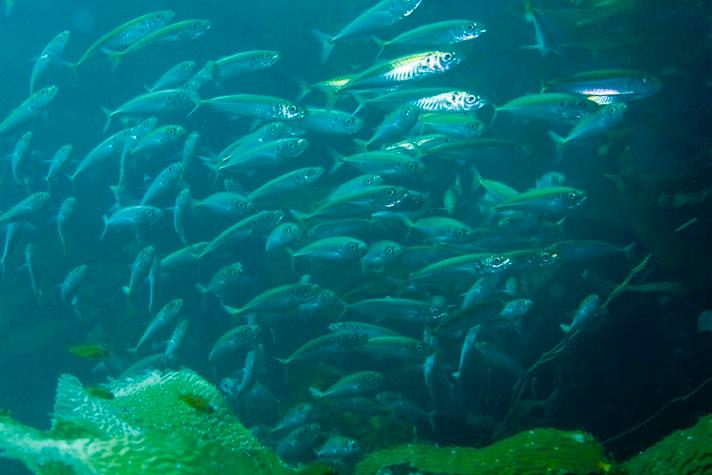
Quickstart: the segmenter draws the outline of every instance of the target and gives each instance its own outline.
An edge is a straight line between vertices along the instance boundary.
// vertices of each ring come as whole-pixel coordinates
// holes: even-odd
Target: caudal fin
[[[309,387],[309,391],[312,397],[313,397],[317,399],[322,399],[324,395],[324,393],[318,389],[313,387]]]
[[[315,29],[311,29],[313,34],[320,43],[322,49],[321,60],[322,64],[326,63],[333,49],[334,45],[334,37],[331,36]]]

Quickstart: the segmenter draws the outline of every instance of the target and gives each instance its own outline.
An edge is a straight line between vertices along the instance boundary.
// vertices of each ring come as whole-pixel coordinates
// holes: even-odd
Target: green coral
[[[5,456],[20,460],[37,475],[85,475],[94,474],[129,475],[200,475],[210,473],[290,474],[299,472],[285,464],[270,450],[264,447],[232,416],[228,404],[216,388],[195,373],[186,369],[163,374],[155,372],[138,379],[113,382],[109,388],[115,398],[107,399],[93,397],[74,376],[62,375],[58,387],[52,429],[46,433],[20,424],[7,417],[0,418],[0,448]],[[185,394],[201,398],[210,403],[210,411],[198,411],[179,398]],[[308,467],[309,473],[324,473],[319,467]]]
[[[623,465],[627,472],[632,475],[703,474],[712,473],[712,415],[707,415],[698,421],[696,425],[690,428],[677,431],[669,435],[659,442],[632,458]]]
[[[411,444],[376,452],[365,458],[356,468],[356,475],[369,475],[385,473],[384,469],[399,465],[407,465],[422,472],[440,473],[464,475],[500,475],[515,474],[519,475],[564,474],[585,474],[608,473],[612,467],[604,455],[602,446],[589,435],[582,432],[568,432],[552,429],[535,429],[518,434],[481,449],[461,447],[440,448],[425,444]]]

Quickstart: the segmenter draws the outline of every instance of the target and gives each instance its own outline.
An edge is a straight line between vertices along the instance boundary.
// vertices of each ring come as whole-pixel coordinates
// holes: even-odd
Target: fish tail
[[[196,290],[202,295],[200,296],[204,296],[208,293],[208,289],[204,286],[198,283],[196,283],[195,286]]]
[[[571,325],[565,324],[560,324],[560,329],[565,333],[569,333],[571,329]]]
[[[333,49],[334,45],[334,37],[315,29],[312,29],[312,33],[319,42],[322,48],[321,61],[322,64],[326,63]]]
[[[296,98],[296,102],[301,102],[312,90],[311,85],[306,81],[297,77],[292,78],[297,82],[299,88],[299,92]]]
[[[109,227],[109,219],[106,215],[102,215],[102,219],[104,227],[101,234],[99,239],[100,241],[104,239],[108,231]]]
[[[318,389],[314,387],[309,387],[309,392],[311,395],[313,397],[317,399],[322,399],[324,395],[324,393]]]
[[[127,296],[130,296],[132,291],[131,292],[131,288],[127,286],[122,286],[121,289],[123,293]]]
[[[563,156],[565,147],[567,143],[567,139],[551,131],[547,133],[554,143],[556,147],[556,163],[560,162]]]
[[[102,111],[105,115],[106,116],[106,120],[105,125],[103,129],[102,134],[106,134],[110,127],[112,119],[113,113],[112,111],[105,107],[102,107]]]
[[[329,174],[332,174],[342,167],[344,164],[344,156],[334,149],[330,148],[329,147],[328,152],[331,157],[333,161],[332,165],[329,171]]]
[[[107,57],[110,62],[112,71],[115,71],[118,67],[123,58],[124,53],[119,51],[104,50]]]
[[[379,49],[378,53],[376,57],[378,60],[382,54],[384,50],[388,43],[388,42],[379,38],[375,36],[370,37],[376,44],[379,48]]]
[[[632,260],[633,254],[634,249],[635,251],[635,242],[631,242],[630,244],[626,245],[623,249],[623,251],[625,255],[628,260]]]

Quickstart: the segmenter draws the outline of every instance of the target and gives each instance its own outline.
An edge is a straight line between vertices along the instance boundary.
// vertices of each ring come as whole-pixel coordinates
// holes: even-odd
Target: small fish
[[[34,93],[37,80],[51,67],[62,62],[62,55],[70,35],[69,31],[63,31],[53,38],[45,47],[40,55],[35,62],[31,75],[30,84],[30,94]]]
[[[328,35],[317,30],[311,30],[320,43],[322,48],[321,60],[324,64],[329,57],[334,46],[338,42],[347,39],[365,37],[369,35],[394,24],[411,15],[419,6],[422,0],[380,0],[373,6],[356,17],[333,36]]]
[[[261,328],[257,325],[243,325],[232,329],[223,334],[213,345],[208,358],[209,362],[213,364],[220,360],[233,356],[237,353],[249,351],[254,345],[261,333]]]
[[[572,142],[591,138],[606,132],[623,120],[627,107],[626,103],[617,103],[603,106],[595,112],[584,117],[578,121],[565,137],[557,135],[553,132],[548,133],[558,147],[562,147]]]
[[[197,67],[196,62],[188,60],[179,63],[169,69],[157,79],[153,86],[146,89],[150,92],[178,87],[184,83],[194,74]]]
[[[57,217],[57,221],[58,233],[64,254],[66,254],[66,247],[68,227],[71,226],[76,218],[78,203],[76,198],[72,196],[65,198],[60,207]]]
[[[366,174],[351,179],[337,186],[328,196],[327,200],[335,200],[339,198],[364,189],[367,188],[383,185],[384,181],[382,175],[377,174]]]
[[[548,250],[558,255],[562,260],[575,262],[598,258],[624,258],[628,261],[634,248],[634,243],[624,247],[602,241],[592,240],[567,240],[565,241],[560,241],[548,247]]]
[[[325,172],[324,167],[307,167],[288,172],[273,179],[263,184],[248,195],[248,200],[256,205],[262,205],[271,203],[284,198],[284,196],[290,193],[301,190],[319,180]]]
[[[383,320],[430,324],[437,321],[446,315],[446,309],[432,301],[412,299],[387,297],[368,299],[352,303],[347,305],[347,312],[377,321]]]
[[[571,93],[584,96],[589,100],[600,105],[609,104],[617,102],[630,102],[651,96],[659,92],[663,88],[660,80],[653,76],[644,72],[629,70],[596,70],[577,73],[551,82],[546,85],[546,90]]]
[[[321,431],[320,425],[316,423],[308,423],[293,430],[283,439],[276,445],[276,453],[283,459],[293,459],[301,456],[310,450],[316,442],[320,435]]]
[[[221,267],[213,276],[206,287],[196,283],[196,287],[202,295],[210,294],[215,296],[221,301],[232,292],[234,292],[236,286],[241,281],[244,270],[242,264],[238,262]]]
[[[199,162],[197,159],[197,153],[201,137],[199,132],[193,131],[185,139],[181,155],[181,162],[183,166],[183,179],[190,176],[195,172],[196,166]]]
[[[168,24],[175,17],[175,12],[168,10],[163,10],[146,14],[128,21],[116,27],[104,35],[90,46],[73,66],[76,69],[99,51],[117,49],[122,47],[126,47],[144,37],[154,31]]]
[[[203,36],[212,26],[211,22],[205,20],[193,19],[172,23],[155,30],[149,33],[136,41],[132,42],[128,47],[121,51],[106,51],[108,57],[112,64],[114,70],[127,54],[135,52],[157,42],[175,42],[181,40],[188,39],[192,40]]]
[[[403,253],[403,249],[401,245],[393,241],[385,240],[370,243],[368,250],[361,259],[364,271],[380,269],[393,264],[397,262]]]
[[[278,249],[282,249],[286,248],[301,238],[303,234],[300,228],[297,224],[290,222],[285,222],[276,227],[269,235],[266,242],[265,248],[267,252],[273,252]]]
[[[422,110],[428,112],[451,112],[464,113],[476,111],[489,104],[489,100],[485,97],[469,91],[463,90],[450,90],[430,95],[424,96],[410,102]]]
[[[17,107],[4,119],[0,123],[0,136],[7,134],[14,131],[29,121],[37,116],[45,110],[56,96],[58,92],[57,86],[52,85],[41,89],[34,93]]]
[[[386,115],[381,124],[376,129],[375,133],[366,144],[366,148],[375,148],[387,143],[390,143],[403,137],[416,125],[420,115],[420,110],[415,104],[405,104]]]
[[[374,371],[361,371],[343,377],[327,389],[325,391],[321,391],[311,386],[309,389],[312,396],[318,399],[347,398],[359,396],[376,391],[382,385],[384,378],[382,374]]]
[[[289,431],[295,428],[303,425],[311,421],[316,416],[316,411],[313,404],[307,402],[291,407],[274,427],[271,431],[273,433],[284,432]]]
[[[0,216],[0,225],[16,222],[25,221],[30,219],[47,208],[51,200],[50,194],[46,192],[36,192],[17,203]]]
[[[294,351],[291,355],[286,358],[274,358],[284,365],[288,365],[298,362],[322,362],[326,359],[336,357],[342,357],[349,354],[352,354],[362,349],[369,339],[368,335],[360,332],[355,332],[351,333],[335,333],[322,336],[308,341]]]
[[[357,117],[353,113],[332,109],[320,109],[313,107],[306,107],[304,117],[293,122],[294,126],[307,132],[340,136],[351,136],[363,129],[365,125],[363,120]]]
[[[169,165],[160,172],[148,187],[141,200],[140,205],[144,205],[157,204],[165,197],[176,191],[182,176],[183,166],[181,162],[176,162]]]
[[[142,284],[148,276],[157,254],[156,248],[153,246],[147,246],[138,253],[132,264],[129,285],[122,288],[123,292],[128,296],[131,296]]]
[[[383,336],[379,337],[370,338],[359,351],[378,359],[393,359],[405,362],[421,362],[427,357],[427,348],[423,342],[411,338],[400,336]]]
[[[62,301],[76,305],[77,301],[77,294],[81,286],[85,282],[89,268],[85,265],[79,265],[68,272],[60,288],[60,294]]]
[[[308,148],[310,144],[307,139],[299,138],[285,138],[270,142],[242,151],[238,151],[218,163],[214,170],[219,174],[226,173],[250,173],[259,168],[273,168],[302,155]]]
[[[362,449],[358,441],[350,438],[337,435],[331,435],[322,446],[315,450],[317,457],[321,459],[327,458],[333,458],[340,459],[353,457],[359,454]]]
[[[391,151],[367,151],[344,157],[340,156],[334,151],[338,167],[341,163],[349,165],[364,173],[374,173],[383,176],[392,176],[416,178],[424,175],[426,168],[422,161],[409,155]]]
[[[216,409],[212,402],[204,397],[194,394],[182,393],[177,397],[184,403],[198,412],[205,414],[211,414],[215,413]]]
[[[305,109],[293,102],[288,100],[270,96],[246,94],[236,94],[238,95],[223,96],[201,101],[195,108],[207,106],[232,117],[248,117],[263,120],[277,120],[292,121],[303,118],[306,114]]]
[[[11,157],[11,164],[12,174],[15,182],[21,186],[25,186],[28,177],[25,174],[30,154],[31,143],[33,135],[31,131],[28,131],[21,136],[16,144]]]
[[[272,312],[282,310],[286,308],[295,307],[313,301],[316,297],[320,289],[319,285],[304,282],[293,284],[289,284],[272,288],[265,291],[257,295],[241,307],[229,309],[233,315],[239,315],[251,312]]]
[[[186,81],[182,87],[189,90],[198,92],[204,85],[210,83],[217,83],[218,77],[218,66],[216,61],[211,60],[206,62],[203,68],[195,73]]]
[[[373,38],[380,47],[379,56],[385,48],[393,45],[424,46],[437,46],[450,45],[472,40],[478,38],[488,30],[483,23],[472,20],[448,20],[424,25],[403,33],[388,41],[384,41]]]
[[[150,267],[148,276],[149,286],[149,301],[148,308],[151,313],[155,311],[155,306],[158,300],[158,296],[162,286],[163,278],[163,260],[156,254],[154,257]]]
[[[329,331],[336,333],[362,333],[368,336],[368,338],[372,338],[380,336],[402,336],[397,332],[381,326],[355,321],[342,321],[333,323],[329,325]]]
[[[118,209],[109,217],[104,216],[104,229],[100,238],[103,239],[110,230],[128,229],[135,232],[139,232],[145,228],[149,228],[154,226],[164,218],[164,212],[159,208],[146,205],[137,205]]]
[[[503,254],[491,253],[473,253],[445,259],[429,265],[411,274],[410,277],[411,281],[437,282],[441,284],[448,282],[456,281],[463,278],[477,278],[482,276],[502,273],[511,267],[513,263],[511,258]]]
[[[207,255],[239,243],[247,238],[262,237],[266,237],[281,221],[285,215],[284,211],[276,210],[263,210],[241,220],[224,230],[210,242],[199,256],[199,259],[203,259]]]
[[[389,413],[393,415],[415,423],[422,421],[427,421],[431,427],[434,425],[433,418],[436,412],[428,413],[416,403],[406,398],[401,394],[391,391],[383,391],[376,396],[379,405]]]
[[[212,193],[211,194],[195,204],[196,210],[205,211],[222,220],[232,221],[241,219],[249,214],[254,213],[254,205],[247,197],[237,193],[228,191]]]
[[[475,348],[475,344],[477,341],[477,337],[480,331],[481,325],[475,325],[468,330],[467,332],[461,348],[458,368],[456,372],[452,373],[453,378],[461,384],[463,376],[472,357]]]
[[[179,298],[171,300],[165,304],[154,318],[149,324],[135,347],[128,351],[135,353],[148,341],[156,336],[159,332],[163,330],[173,322],[181,312],[183,305],[183,300]]]
[[[421,80],[439,75],[451,70],[461,63],[463,57],[455,52],[447,51],[429,51],[405,56],[384,62],[371,67],[354,77],[338,91],[370,89],[395,86],[415,80]]]
[[[70,159],[73,149],[73,145],[68,144],[62,146],[57,150],[52,159],[45,180],[49,183],[51,183],[58,179],[61,175]]]
[[[166,349],[164,353],[167,359],[172,360],[175,356],[182,343],[188,328],[189,322],[188,318],[183,318],[185,319],[180,320],[174,329],[168,341],[167,342]]]
[[[123,151],[132,135],[133,128],[126,128],[112,135],[93,148],[78,164],[73,174],[69,177],[71,181],[76,183],[79,176],[84,175],[88,170],[105,164],[109,159]]]
[[[584,191],[569,187],[548,187],[532,189],[502,201],[494,207],[498,211],[512,209],[556,214],[565,212],[579,207],[586,199],[588,195]]]
[[[37,277],[37,267],[36,259],[37,253],[37,248],[36,244],[32,243],[28,243],[25,248],[24,253],[25,263],[27,267],[28,272],[30,279],[31,287],[36,298],[40,298],[40,292],[39,283]],[[6,247],[7,249],[7,242]]]
[[[346,236],[337,236],[319,240],[305,246],[292,254],[292,258],[295,259],[302,257],[312,260],[317,259],[332,261],[353,261],[358,260],[365,255],[368,248],[367,244],[360,240]]]
[[[179,143],[185,135],[186,131],[182,126],[176,125],[165,125],[152,130],[148,132],[136,141],[131,150],[131,156],[148,156],[157,152],[161,152],[170,147]],[[179,165],[182,167],[182,163]]]
[[[189,188],[184,188],[176,197],[174,211],[173,228],[181,239],[184,245],[188,245],[188,241],[186,233],[191,216],[195,205]]]
[[[529,94],[512,100],[501,106],[496,108],[497,113],[505,112],[519,118],[541,120],[559,124],[570,124],[587,116],[594,112],[597,108],[595,104],[579,96],[563,93],[542,93],[540,94]]]
[[[565,324],[561,324],[560,327],[564,333],[569,333],[573,330],[577,330],[593,318],[599,310],[601,302],[600,296],[596,294],[590,294],[583,299],[574,313],[574,317],[570,325]]]
[[[473,139],[482,135],[486,129],[486,125],[475,116],[463,114],[447,112],[431,112],[426,114],[422,114],[414,127],[417,130],[421,133],[436,134],[441,134],[454,138]]]
[[[84,345],[80,345],[68,347],[67,351],[80,358],[91,360],[99,360],[105,358],[110,354],[110,350],[106,345],[100,344],[88,344]]]
[[[546,173],[540,177],[536,181],[536,188],[543,188],[555,186],[565,186],[566,182],[566,178],[564,174],[559,172],[552,171]]]
[[[558,53],[558,48],[556,40],[552,33],[553,29],[549,20],[540,9],[535,7],[531,0],[525,0],[525,20],[533,25],[536,40],[535,44],[523,46],[524,49],[533,49],[538,51],[543,57],[547,57],[552,53]]]
[[[230,79],[245,73],[258,71],[272,67],[279,61],[282,56],[280,52],[271,50],[250,50],[219,58],[215,61],[217,68],[217,76],[219,81]]]
[[[462,305],[460,310],[465,310],[482,301],[488,298],[496,288],[501,276],[496,274],[490,275],[483,276],[477,279],[470,288],[470,289],[465,292]]]
[[[153,115],[167,115],[185,112],[186,114],[200,103],[200,99],[195,92],[184,89],[165,89],[142,94],[131,99],[113,110],[104,109],[107,120],[104,127],[104,133],[109,129],[112,121],[116,117],[125,117]]]
[[[220,162],[229,157],[239,150],[248,150],[272,141],[283,138],[287,138],[294,135],[288,126],[281,122],[269,122],[251,133],[241,136],[236,140],[224,148],[217,156],[217,161]]]

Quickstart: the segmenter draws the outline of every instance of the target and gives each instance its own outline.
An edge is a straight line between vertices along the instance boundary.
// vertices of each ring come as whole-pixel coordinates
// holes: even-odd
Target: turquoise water
[[[187,366],[222,388],[242,422],[292,463],[310,462],[336,432],[359,443],[354,455],[339,455],[337,465],[347,470],[367,451],[412,440],[480,447],[520,430],[543,426],[585,430],[604,441],[638,424],[673,399],[689,393],[710,377],[709,323],[703,313],[710,305],[709,213],[710,9],[704,2],[583,1],[497,2],[422,1],[404,14],[390,8],[361,17],[356,37],[337,40],[326,63],[312,28],[333,35],[377,3],[370,1],[328,2],[132,2],[110,3],[18,0],[8,16],[0,19],[0,68],[3,80],[0,108],[0,207],[5,258],[0,300],[0,404],[21,422],[47,429],[58,375],[71,372],[90,387],[135,371]],[[176,106],[174,101],[116,115],[106,132],[103,108],[112,110],[141,94],[172,66],[191,59],[197,72],[212,60],[255,49],[279,52],[277,64],[231,76],[226,66]],[[72,66],[95,40],[124,22],[159,9],[172,9],[175,21],[205,19],[211,28],[198,37],[99,48],[83,65]],[[613,455],[623,459],[709,411],[710,388],[706,386],[692,397],[672,405],[641,428],[605,445]],[[392,111],[435,93],[415,88],[437,88],[451,110],[453,92],[480,98],[484,107],[434,117],[413,104],[420,121],[388,136],[379,146],[404,141],[409,145],[378,155],[378,146],[365,146]],[[426,35],[418,43],[389,45],[381,56],[373,36],[388,40],[415,28],[454,19],[477,21],[487,28],[479,37],[461,42]],[[35,90],[55,85],[57,96],[26,119],[10,123],[29,94],[32,66],[49,41],[64,29],[70,32],[66,46],[38,76]],[[356,343],[334,339],[321,354],[286,364],[278,362],[342,321],[379,325],[402,339],[377,340],[361,326],[348,327]],[[293,452],[280,448],[292,428],[269,432],[290,409],[306,402],[314,409],[315,435]],[[306,118],[264,117],[196,101],[239,94],[269,95],[267,113],[292,105]],[[313,182],[262,201],[251,193],[272,179],[307,166],[320,177]],[[368,68],[422,52],[422,80],[397,82]],[[594,92],[567,91],[541,109],[507,110],[513,99],[563,91],[580,72]],[[275,120],[285,135],[278,144],[268,138],[220,161],[225,146]],[[233,326],[257,324],[256,337],[216,358],[209,356],[219,338]],[[156,115],[157,126],[178,125],[179,140],[167,144],[143,141],[137,123]],[[176,269],[165,257],[198,242],[212,242],[217,249]],[[121,129],[127,131],[97,164],[70,179],[91,150]],[[365,370],[378,375],[336,396],[314,397],[342,378]],[[116,211],[141,204],[161,218],[137,224],[119,223]],[[240,221],[272,211],[271,218],[222,243],[213,239]],[[154,251],[130,296],[125,295],[136,256],[150,245]],[[302,87],[346,75],[353,81],[341,91],[304,93]],[[347,191],[340,201],[329,195],[351,179],[368,174],[372,193]],[[147,194],[156,177],[173,162],[183,164],[180,179]],[[283,245],[265,245],[277,224],[291,222],[298,238]],[[57,175],[45,180],[55,152],[65,143],[73,145],[71,157]],[[466,255],[470,266],[431,270],[428,265]],[[240,277],[223,285],[212,275],[232,263]],[[596,294],[600,304],[573,323],[584,298]],[[110,188],[119,184],[123,154],[127,182],[119,203]],[[195,153],[183,154],[185,138],[195,131],[200,137]],[[625,109],[611,124],[598,119],[621,102]],[[285,159],[275,151],[291,143],[306,150]],[[81,344],[103,352],[94,359],[73,355]],[[104,51],[129,49],[115,69]],[[18,204],[32,194],[46,200],[37,210]],[[70,196],[77,208],[65,222],[59,210]],[[436,132],[441,145],[433,149],[416,138]],[[647,89],[616,96],[643,76]],[[1,460],[1,473],[27,473],[10,461]],[[29,151],[17,155],[17,142],[31,131]],[[267,296],[265,292],[292,284],[288,297]],[[213,206],[227,190],[235,208]],[[377,99],[396,90],[405,94],[380,106]],[[163,307],[176,298],[183,302],[176,316]],[[536,184],[549,171],[565,181]],[[67,279],[71,271],[85,264],[86,275]],[[183,319],[187,326],[182,340],[173,333]],[[189,189],[186,209],[175,198]],[[570,140],[558,147],[550,132]],[[533,48],[539,32],[547,47]],[[240,96],[241,105],[263,100]],[[190,87],[181,79],[176,95]],[[172,335],[177,349],[166,350]],[[531,199],[535,187],[545,196]],[[255,296],[270,302],[257,307]]]

